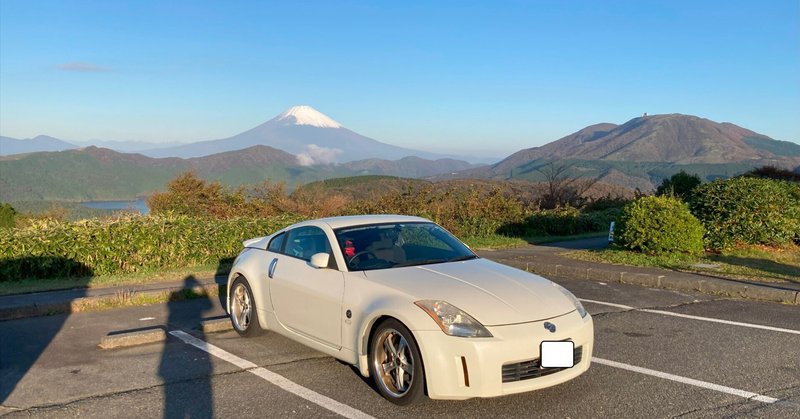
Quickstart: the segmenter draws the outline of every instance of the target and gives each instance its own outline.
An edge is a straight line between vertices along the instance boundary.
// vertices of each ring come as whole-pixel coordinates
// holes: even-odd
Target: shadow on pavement
[[[213,392],[211,386],[211,378],[213,371],[210,355],[195,348],[187,349],[187,345],[173,337],[167,337],[158,370],[159,377],[164,381],[164,418],[210,418],[214,416]],[[168,307],[168,330],[174,330],[176,324],[198,324],[204,319],[204,314],[213,308],[212,300],[205,295],[185,302],[186,291],[177,291],[172,293]],[[190,289],[200,285],[194,276],[190,275],[184,279],[184,289]],[[202,331],[194,331],[195,336],[201,339],[206,339]]]
[[[215,277],[227,277],[233,264],[234,258],[223,258],[219,260],[218,266],[215,273]],[[218,284],[218,292],[219,302],[224,311],[227,306],[227,281],[222,281],[222,283],[219,283],[219,279],[217,279]]]
[[[47,349],[66,322],[70,315],[69,313],[49,317],[44,323],[41,318],[33,318],[0,322],[0,404],[5,404],[11,394],[30,369]],[[58,277],[81,276],[74,281],[77,287],[85,286],[91,279],[93,272],[91,268],[82,263],[72,259],[54,256],[31,257],[0,260],[0,276],[2,280],[45,277]],[[85,297],[85,288],[73,291],[74,298]]]

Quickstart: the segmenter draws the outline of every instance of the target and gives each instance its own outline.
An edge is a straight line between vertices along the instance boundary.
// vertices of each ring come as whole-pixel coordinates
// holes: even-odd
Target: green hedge
[[[692,211],[706,226],[706,243],[709,248],[724,249],[740,244],[748,244],[778,246],[789,244],[792,240],[800,238],[800,184],[786,181],[746,177],[740,177],[723,180],[718,180],[698,187],[690,203]]]
[[[130,273],[138,271],[216,263],[222,259],[233,257],[241,250],[243,240],[269,234],[299,220],[293,217],[277,217],[262,219],[239,219],[217,220],[165,215],[167,216],[130,216],[111,221],[91,220],[69,223],[42,221],[23,229],[0,229],[0,280],[14,280],[26,278],[41,278]]]
[[[600,211],[585,212],[570,207],[548,210],[539,210],[528,216],[524,222],[509,224],[498,231],[503,234],[523,237],[548,235],[559,236],[607,231],[611,222],[615,220],[622,211],[618,208],[610,208]]]
[[[642,197],[624,207],[614,234],[614,238],[616,243],[626,249],[639,251],[649,254],[656,254],[670,252],[682,252],[696,254],[703,251],[703,226],[691,213],[686,204],[676,198],[668,196],[654,197],[656,196]]]

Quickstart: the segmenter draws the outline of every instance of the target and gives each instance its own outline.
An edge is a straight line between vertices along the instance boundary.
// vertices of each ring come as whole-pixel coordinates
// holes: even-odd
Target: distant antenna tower
[[[648,116],[647,112],[644,112],[643,115],[643,117],[647,117]]]

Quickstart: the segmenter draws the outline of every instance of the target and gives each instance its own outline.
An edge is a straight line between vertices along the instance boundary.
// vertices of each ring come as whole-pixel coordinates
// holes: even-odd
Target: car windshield
[[[350,271],[382,269],[458,261],[478,258],[472,251],[447,231],[435,224],[419,222],[421,223],[399,223],[377,224],[343,228],[335,231],[337,241]]]

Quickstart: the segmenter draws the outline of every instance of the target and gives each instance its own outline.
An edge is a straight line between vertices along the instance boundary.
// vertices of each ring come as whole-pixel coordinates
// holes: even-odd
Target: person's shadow
[[[213,392],[211,387],[212,371],[211,355],[189,345],[170,335],[164,345],[158,372],[164,383],[164,418],[210,418],[214,416]],[[212,309],[213,305],[208,296],[186,300],[187,290],[200,285],[193,275],[184,278],[184,291],[177,291],[172,293],[168,307],[169,312],[167,326],[167,331],[182,329],[187,330],[193,328],[203,320],[204,313]],[[206,340],[202,331],[196,330],[191,334],[200,339]]]
[[[40,313],[32,314],[37,317],[16,319],[0,321],[0,405],[13,405],[13,393],[18,385],[47,349],[67,322],[71,314],[70,302],[63,302],[63,307],[54,309],[64,314],[42,317]],[[53,292],[66,295],[71,300],[77,300],[86,295],[86,287],[91,281],[94,274],[91,268],[80,262],[68,258],[56,256],[28,256],[14,259],[0,259],[0,272],[4,273],[0,281],[6,280],[10,281],[31,278],[46,278],[53,277],[74,278],[63,283],[70,283],[77,288]],[[46,298],[48,291],[35,294],[8,295],[0,297],[5,302],[17,303],[28,300],[32,304],[36,304],[39,298]]]

